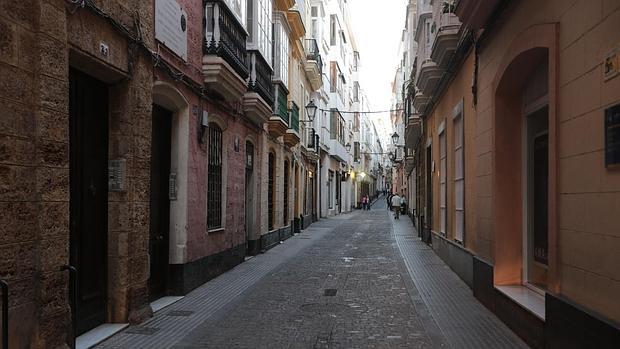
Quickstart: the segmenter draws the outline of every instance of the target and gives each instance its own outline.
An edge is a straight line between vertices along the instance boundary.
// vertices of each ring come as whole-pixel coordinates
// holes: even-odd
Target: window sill
[[[214,229],[208,230],[207,233],[208,234],[223,232],[225,231],[225,228],[216,228]]]
[[[514,285],[516,286],[495,286],[496,289],[506,296],[537,317],[544,321],[545,321],[545,297],[542,295],[528,288],[529,287]]]

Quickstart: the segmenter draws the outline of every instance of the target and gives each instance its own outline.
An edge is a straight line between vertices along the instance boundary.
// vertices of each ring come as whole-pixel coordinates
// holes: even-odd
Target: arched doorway
[[[496,285],[522,285],[541,292],[555,288],[555,254],[556,184],[556,135],[555,56],[553,40],[543,28],[533,28],[533,32],[543,30],[538,36],[531,33],[522,34],[524,38],[537,37],[539,41],[549,38],[549,42],[524,41],[516,40],[496,78],[494,113],[494,182],[493,187],[494,213],[495,253],[494,281]]]
[[[151,172],[149,246],[150,263],[149,292],[149,298],[153,300],[166,295],[171,286],[168,282],[169,264],[181,264],[185,262],[187,234],[186,230],[187,214],[187,175],[189,119],[188,103],[182,94],[173,86],[167,83],[159,81],[153,85],[153,103],[151,145]]]

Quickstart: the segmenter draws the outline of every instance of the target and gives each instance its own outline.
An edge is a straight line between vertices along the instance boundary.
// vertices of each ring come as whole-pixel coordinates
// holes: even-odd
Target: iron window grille
[[[273,153],[269,153],[268,160],[268,226],[269,230],[273,230],[274,226],[274,185],[275,163],[275,156]]]
[[[222,130],[216,125],[212,124],[209,129],[208,162],[208,179],[207,202],[207,227],[209,230],[223,227],[222,226],[222,141]]]

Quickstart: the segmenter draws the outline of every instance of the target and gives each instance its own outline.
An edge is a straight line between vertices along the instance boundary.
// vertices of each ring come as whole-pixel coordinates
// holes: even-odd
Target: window
[[[273,53],[272,44],[272,32],[273,28],[272,23],[272,3],[268,0],[247,0],[247,26],[248,34],[247,45],[248,49],[258,50],[268,63],[272,65],[272,57]]]
[[[318,7],[312,5],[311,10],[311,18],[312,16],[311,23],[311,38],[318,40],[320,36],[319,31],[319,24]]]
[[[447,168],[447,156],[446,133],[442,126],[440,126],[439,143],[440,141],[440,233],[445,236],[446,235],[447,217],[447,192],[446,188]]]
[[[245,27],[246,23],[246,6],[244,5],[242,0],[223,0],[226,5],[231,11],[237,19],[240,24]]]
[[[209,130],[208,157],[208,178],[207,201],[207,230],[222,228],[222,140],[222,130],[215,124],[210,124]]]
[[[273,231],[274,227],[274,198],[275,192],[274,188],[275,162],[275,155],[270,152],[268,156],[268,229]]]
[[[331,16],[330,14],[330,44],[331,46],[335,46],[337,43],[337,28],[336,24],[337,18],[336,20],[336,15],[332,14]]]
[[[354,162],[359,162],[360,160],[360,142],[354,142]]]
[[[463,242],[464,232],[464,208],[464,154],[463,148],[464,138],[464,129],[462,112],[460,113],[453,119],[454,127],[454,161],[455,171],[454,175],[455,209],[455,213],[454,236],[457,241]]]
[[[289,69],[289,47],[288,34],[285,28],[278,18],[274,24],[274,50],[275,54],[274,59],[274,80],[279,80],[288,88],[289,75],[288,77]]]
[[[284,183],[283,187],[284,191],[283,200],[284,200],[283,205],[283,225],[286,226],[288,221],[288,212],[289,190],[289,161],[285,159],[284,164],[284,175],[283,177]]]
[[[354,102],[359,102],[359,91],[360,89],[359,82],[355,81],[353,85],[353,98]]]
[[[327,184],[328,188],[328,198],[327,196],[328,201],[328,205],[329,209],[333,209],[334,199],[333,194],[334,171],[328,170],[328,180]]]

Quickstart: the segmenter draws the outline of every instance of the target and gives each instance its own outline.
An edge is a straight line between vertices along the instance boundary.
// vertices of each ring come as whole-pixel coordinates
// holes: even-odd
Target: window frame
[[[224,141],[224,130],[218,125],[212,122],[209,126],[208,142],[207,177],[207,232],[224,228],[224,165],[224,153],[223,149]]]
[[[454,198],[454,240],[462,244],[464,243],[465,235],[465,161],[464,146],[465,140],[463,106],[462,100],[455,108],[453,115],[453,122],[454,176],[453,182]]]

